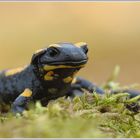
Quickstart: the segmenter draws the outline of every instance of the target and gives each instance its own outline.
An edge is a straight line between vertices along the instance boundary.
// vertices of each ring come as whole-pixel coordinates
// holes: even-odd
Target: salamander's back
[[[25,67],[27,68],[22,69],[19,71],[16,70],[14,74],[14,69],[2,71],[0,73],[0,97],[6,102],[13,101],[17,96],[23,92],[25,88],[30,87],[28,88],[33,88],[31,87],[32,85],[32,80],[34,76],[29,67]]]

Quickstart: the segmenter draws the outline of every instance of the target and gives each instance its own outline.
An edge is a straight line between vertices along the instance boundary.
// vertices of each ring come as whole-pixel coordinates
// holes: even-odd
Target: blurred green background
[[[0,3],[0,69],[12,68],[28,64],[34,51],[52,43],[61,42],[73,42],[73,43],[81,41],[87,42],[89,46],[89,61],[87,65],[82,71],[78,74],[98,84],[103,83],[108,77],[112,71],[116,64],[121,65],[121,74],[117,80],[123,84],[140,83],[140,67],[139,63],[140,59],[140,3],[136,2],[38,2],[34,3],[30,2],[22,2],[18,3],[16,2],[12,3],[8,2],[9,3]]]

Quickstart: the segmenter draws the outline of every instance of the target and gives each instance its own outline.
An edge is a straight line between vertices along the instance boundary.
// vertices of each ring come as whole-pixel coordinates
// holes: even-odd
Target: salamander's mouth
[[[63,61],[59,62],[58,61],[54,62],[48,63],[44,65],[44,70],[48,71],[56,69],[64,69],[62,70],[67,69],[78,69],[78,70],[83,67],[84,67],[87,62],[87,59],[83,59],[85,60],[77,61],[69,61],[61,62]]]
[[[87,63],[87,59],[83,59],[85,60],[75,61],[66,61],[62,62],[61,60],[61,62],[57,61],[48,63],[48,65],[53,66],[51,65],[55,66],[59,65],[72,66],[76,66],[85,65]]]

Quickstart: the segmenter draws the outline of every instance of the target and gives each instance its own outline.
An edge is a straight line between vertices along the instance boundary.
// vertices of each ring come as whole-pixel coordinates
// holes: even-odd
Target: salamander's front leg
[[[95,92],[94,91],[100,94],[103,94],[104,92],[104,90],[100,88],[96,85],[89,81],[84,79],[85,78],[78,77],[74,78],[74,79],[71,86],[72,86],[72,89],[79,89],[77,90],[81,91],[81,89],[85,89],[91,93]]]
[[[15,113],[21,113],[26,109],[27,105],[31,99],[32,95],[32,91],[31,90],[27,88],[28,89],[23,90],[25,91],[19,95],[15,100],[12,105],[12,112]]]

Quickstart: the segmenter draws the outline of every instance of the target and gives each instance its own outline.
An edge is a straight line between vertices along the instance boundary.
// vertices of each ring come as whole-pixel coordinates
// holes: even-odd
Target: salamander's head
[[[57,73],[60,77],[60,75],[64,77],[73,73],[83,67],[84,67],[88,60],[87,54],[88,50],[87,44],[82,42],[74,44],[70,43],[64,43],[52,44],[45,48],[37,51],[34,54],[31,61],[31,64],[39,70],[39,72],[45,73],[48,72],[53,71],[50,73]],[[44,75],[43,73],[42,75]]]

